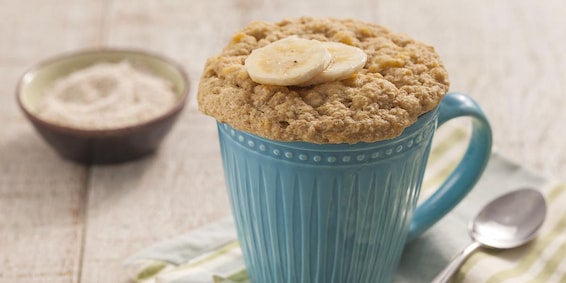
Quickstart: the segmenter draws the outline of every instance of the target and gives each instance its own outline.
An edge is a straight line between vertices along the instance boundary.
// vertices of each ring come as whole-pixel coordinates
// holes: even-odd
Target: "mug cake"
[[[254,21],[235,34],[220,54],[207,60],[199,85],[197,97],[200,111],[236,128],[269,139],[281,141],[301,141],[321,144],[371,142],[397,137],[421,115],[435,108],[448,90],[449,84],[447,72],[433,47],[415,40],[404,34],[395,33],[379,25],[351,19],[340,19],[303,17],[274,23]]]

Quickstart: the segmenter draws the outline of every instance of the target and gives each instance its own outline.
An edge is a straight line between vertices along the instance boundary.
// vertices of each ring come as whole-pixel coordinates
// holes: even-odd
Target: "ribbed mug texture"
[[[268,283],[301,283],[390,282],[405,244],[410,222],[418,197],[434,131],[437,123],[437,109],[422,115],[415,124],[406,129],[402,135],[394,139],[372,143],[344,144],[317,144],[273,141],[234,129],[226,124],[218,123],[218,129],[226,181],[232,209],[248,272],[253,282]]]

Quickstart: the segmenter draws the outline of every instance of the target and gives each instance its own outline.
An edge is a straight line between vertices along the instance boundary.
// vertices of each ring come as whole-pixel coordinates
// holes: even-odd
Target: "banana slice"
[[[272,85],[285,86],[298,85],[307,82],[324,71],[329,66],[331,59],[331,54],[320,41],[304,39],[295,36],[291,36],[272,43],[261,48],[253,50],[245,61],[245,66],[252,80],[257,83]]]
[[[341,43],[335,42],[322,42],[322,44],[330,53],[332,57],[330,65],[321,73],[305,83],[301,84],[301,86],[307,86],[317,84],[345,79],[354,73],[360,71],[367,61],[367,56],[365,52],[358,48]]]

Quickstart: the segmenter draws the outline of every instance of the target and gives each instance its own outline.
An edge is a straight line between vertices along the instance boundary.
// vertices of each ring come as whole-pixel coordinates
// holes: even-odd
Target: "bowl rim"
[[[16,98],[18,106],[23,112],[33,123],[49,129],[55,131],[75,136],[87,138],[92,138],[110,136],[117,136],[135,132],[141,128],[145,128],[162,122],[170,118],[178,113],[184,108],[190,92],[190,83],[188,74],[180,64],[174,60],[166,56],[142,49],[130,48],[122,48],[101,47],[97,48],[90,48],[63,53],[40,61],[29,68],[20,76],[16,86]],[[184,89],[180,92],[180,96],[172,107],[165,112],[153,118],[142,122],[127,126],[105,129],[84,129],[62,125],[44,120],[25,107],[22,101],[22,89],[24,85],[24,79],[29,75],[37,72],[43,68],[58,61],[95,53],[122,53],[146,56],[159,60],[172,67],[179,73],[184,84]]]

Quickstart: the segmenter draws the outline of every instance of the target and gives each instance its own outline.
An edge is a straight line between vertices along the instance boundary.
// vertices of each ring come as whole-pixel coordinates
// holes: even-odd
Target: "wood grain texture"
[[[10,92],[4,91],[0,94],[0,121],[2,121],[0,144],[0,282],[20,283],[35,282],[77,282],[77,276],[80,266],[84,212],[85,181],[86,173],[85,168],[59,158],[40,138],[19,112],[14,101],[12,84],[18,78],[9,67],[0,67],[0,84],[3,90],[10,88]]]
[[[566,111],[566,100],[564,96],[566,85],[566,56],[559,46],[566,43],[566,19],[563,13],[566,3],[554,0],[541,2],[528,0],[524,1],[488,1],[482,2],[427,1],[426,5],[415,5],[410,1],[386,1],[380,4],[379,21],[395,30],[408,33],[435,46],[451,75],[451,90],[465,92],[474,97],[483,107],[493,126],[495,149],[525,166],[547,176],[565,177],[563,168],[566,163],[566,144],[563,140],[566,135]]]
[[[0,0],[0,103],[0,120],[2,124],[0,135],[0,283],[41,282],[128,282],[121,264],[126,256],[150,244],[182,233],[228,214],[229,208],[224,186],[214,120],[198,113],[194,98],[198,81],[206,58],[217,53],[236,30],[255,19],[272,21],[303,15],[357,18],[382,24],[435,46],[449,71],[452,83],[451,90],[468,93],[479,101],[493,124],[497,151],[547,176],[565,177],[562,169],[566,164],[565,121],[566,57],[562,47],[566,45],[566,2],[558,0],[490,1],[414,1],[402,0],[304,1],[294,0],[120,1]],[[192,82],[191,98],[185,111],[156,154],[127,164],[87,168],[61,159],[41,140],[16,106],[13,91],[19,75],[32,64],[53,55],[82,48],[99,46],[131,47],[149,50],[176,59],[187,69]]]
[[[216,127],[214,121],[199,114],[194,108],[189,108],[181,117],[173,132],[167,138],[158,153],[142,160],[121,165],[109,166],[98,166],[93,168],[89,185],[86,227],[85,252],[81,282],[121,282],[127,279],[122,263],[125,258],[142,247],[161,240],[185,233],[189,230],[229,214],[229,205],[223,182],[218,145],[216,141]]]

